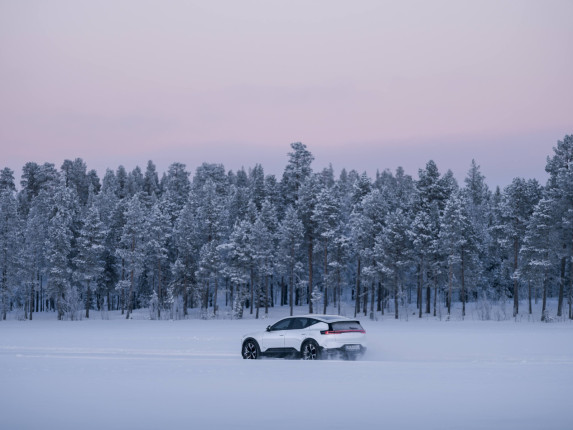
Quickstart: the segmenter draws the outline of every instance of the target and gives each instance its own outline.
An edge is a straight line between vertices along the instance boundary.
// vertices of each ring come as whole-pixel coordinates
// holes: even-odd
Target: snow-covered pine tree
[[[323,185],[317,197],[317,201],[311,217],[316,226],[316,230],[318,250],[322,252],[322,257],[323,271],[322,275],[323,281],[323,313],[326,314],[329,298],[329,250],[333,247],[335,238],[340,228],[340,203],[337,197],[337,192],[332,188]]]
[[[162,209],[157,201],[153,205],[146,219],[146,228],[147,232],[146,237],[147,243],[145,244],[146,252],[146,259],[149,271],[152,275],[152,280],[153,290],[157,299],[157,319],[161,318],[161,311],[165,304],[164,301],[166,290],[165,285],[169,284],[169,270],[168,251],[167,246],[172,234],[171,223],[168,216]]]
[[[301,220],[299,219],[297,211],[291,206],[288,206],[284,218],[281,223],[278,231],[280,243],[279,259],[283,262],[284,268],[289,281],[289,299],[290,315],[293,315],[295,279],[295,273],[298,260],[298,251],[302,243],[304,236],[304,227]]]
[[[104,270],[104,256],[105,230],[96,206],[93,205],[88,208],[86,216],[77,241],[77,254],[74,260],[75,267],[74,278],[82,287],[85,309],[85,317],[89,318],[89,312],[93,305],[92,300],[92,292],[98,290],[98,283],[101,282],[101,276]]]
[[[274,306],[273,286],[274,282],[274,276],[277,265],[278,231],[279,226],[277,212],[275,207],[268,196],[263,203],[259,216],[268,233],[268,240],[266,244],[267,249],[268,259],[265,264],[265,314],[268,314],[268,306]]]
[[[471,166],[464,181],[466,186],[463,189],[464,199],[467,205],[466,209],[471,223],[475,239],[475,251],[472,261],[473,269],[470,273],[468,278],[476,288],[476,295],[481,294],[478,290],[487,289],[488,285],[485,274],[485,267],[488,257],[487,251],[490,247],[491,240],[488,229],[491,195],[491,193],[485,181],[485,176],[481,173],[479,165],[472,159]]]
[[[167,174],[162,182],[163,183],[162,198],[164,207],[164,211],[170,218],[171,223],[174,225],[179,216],[189,199],[189,195],[191,188],[191,184],[189,178],[190,173],[186,169],[186,165],[181,163],[174,163],[169,166]]]
[[[3,175],[3,179],[5,180],[0,189],[0,314],[2,319],[5,320],[8,312],[10,310],[12,297],[17,284],[18,264],[18,257],[20,224],[17,209],[17,202],[14,190],[10,183],[6,183],[7,175]]]
[[[183,302],[183,315],[187,317],[187,308],[194,305],[192,287],[196,286],[195,279],[195,272],[197,268],[198,255],[199,251],[197,248],[198,240],[198,227],[195,216],[195,211],[194,206],[191,201],[188,201],[181,212],[179,217],[176,222],[173,233],[173,240],[175,248],[175,260],[171,267],[172,281],[170,284],[170,294],[174,297],[181,297]]]
[[[552,199],[542,198],[535,207],[528,224],[521,248],[520,253],[524,260],[527,268],[525,272],[531,280],[531,276],[537,274],[541,281],[543,294],[542,311],[541,321],[546,321],[548,316],[547,313],[547,295],[549,276],[557,258],[557,250],[554,245],[556,240],[556,232],[553,227],[555,220],[554,205]]]
[[[547,196],[553,200],[556,206],[555,210],[561,215],[556,217],[554,226],[557,231],[558,251],[560,262],[560,282],[559,287],[557,316],[561,316],[567,279],[569,284],[568,289],[569,319],[573,319],[573,194],[573,135],[566,135],[562,141],[558,141],[557,146],[553,148],[554,152],[553,156],[547,159],[546,170],[550,175],[547,185]]]
[[[401,208],[397,208],[393,212],[389,213],[386,219],[386,224],[381,232],[376,235],[373,253],[377,264],[377,270],[387,278],[392,286],[394,303],[395,319],[399,319],[399,304],[403,291],[403,280],[404,272],[412,260],[412,246],[408,232],[411,222],[410,215]]]
[[[299,217],[303,224],[304,228],[304,238],[306,250],[308,281],[306,293],[306,297],[310,314],[314,313],[312,297],[314,286],[314,263],[315,243],[317,239],[317,226],[315,221],[312,216],[317,202],[317,198],[319,187],[318,176],[311,174],[300,186],[298,194],[297,207]],[[301,296],[300,303],[301,305],[304,299]]]
[[[136,286],[140,276],[144,268],[146,246],[146,236],[147,236],[145,219],[139,195],[135,194],[128,202],[125,214],[125,220],[116,252],[121,266],[121,276],[117,288],[122,297],[122,309],[127,308],[126,318],[128,320],[134,308],[134,304],[136,297]]]
[[[289,159],[284,171],[281,183],[281,188],[285,206],[291,205],[295,206],[299,197],[299,191],[303,183],[312,173],[311,165],[314,157],[304,144],[300,142],[296,142],[290,144],[292,151],[288,153]]]
[[[75,310],[77,304],[68,302],[76,296],[72,292],[71,275],[72,271],[71,262],[73,231],[73,210],[78,204],[77,197],[74,191],[66,187],[64,178],[62,178],[58,186],[52,203],[51,212],[46,241],[46,258],[48,265],[48,294],[54,303],[59,321],[65,317],[76,318],[69,313]]]
[[[459,269],[460,291],[460,298],[462,302],[462,317],[465,317],[465,304],[467,300],[466,281],[466,272],[471,262],[476,249],[475,245],[476,241],[474,231],[466,209],[467,204],[461,192],[461,191],[452,194],[448,200],[441,219],[440,236],[441,247],[447,257],[448,269],[448,288],[447,301],[448,315],[451,315],[451,308],[454,284],[455,271]]]
[[[61,166],[61,170],[66,180],[66,186],[76,191],[81,206],[85,206],[87,203],[89,192],[89,187],[90,183],[87,174],[87,165],[81,158],[77,158],[74,160],[65,160]]]
[[[505,233],[511,257],[510,263],[512,266],[511,277],[513,281],[513,297],[514,301],[513,312],[513,317],[519,313],[519,277],[517,276],[519,268],[519,251],[527,228],[528,222],[538,201],[541,196],[541,190],[536,180],[527,180],[520,178],[514,178],[511,184],[504,189],[503,222],[505,229]]]
[[[272,274],[273,246],[273,239],[272,234],[267,227],[263,219],[259,214],[252,228],[249,240],[251,244],[253,253],[254,291],[256,310],[256,318],[258,318],[262,291],[264,290],[265,306],[265,314],[268,314],[269,289],[268,284],[269,279]]]

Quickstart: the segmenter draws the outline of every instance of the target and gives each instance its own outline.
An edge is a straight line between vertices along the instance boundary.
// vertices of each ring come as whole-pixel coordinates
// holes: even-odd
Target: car
[[[250,333],[243,336],[241,344],[241,354],[244,359],[258,359],[264,356],[286,357],[284,356],[299,357],[306,360],[315,360],[327,357],[334,356],[352,360],[364,354],[367,348],[365,331],[359,321],[336,315],[312,315],[294,316],[284,318],[267,327],[265,331]]]

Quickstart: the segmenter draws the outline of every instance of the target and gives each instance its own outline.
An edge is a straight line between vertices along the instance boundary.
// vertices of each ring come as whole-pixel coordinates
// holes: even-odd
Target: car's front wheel
[[[260,358],[260,349],[256,341],[255,341],[251,339],[247,339],[243,344],[242,349],[242,353],[243,359],[256,359]]]
[[[301,355],[303,360],[317,360],[321,358],[321,352],[319,347],[317,343],[313,340],[309,340],[304,342],[301,348]]]

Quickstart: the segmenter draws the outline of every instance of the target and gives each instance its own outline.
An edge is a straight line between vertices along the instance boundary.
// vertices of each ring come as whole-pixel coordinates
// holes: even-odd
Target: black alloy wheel
[[[242,352],[243,359],[258,359],[260,355],[260,351],[258,346],[256,342],[253,340],[249,339],[243,343]]]
[[[316,360],[320,359],[320,351],[318,346],[316,342],[311,340],[305,342],[302,347],[301,350],[302,359],[305,360]]]

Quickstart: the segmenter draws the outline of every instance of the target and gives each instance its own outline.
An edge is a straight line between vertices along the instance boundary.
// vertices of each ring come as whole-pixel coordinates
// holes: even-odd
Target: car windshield
[[[363,330],[363,329],[358,321],[338,321],[340,322],[335,322],[331,323],[332,327],[332,330],[338,331],[349,330]]]

